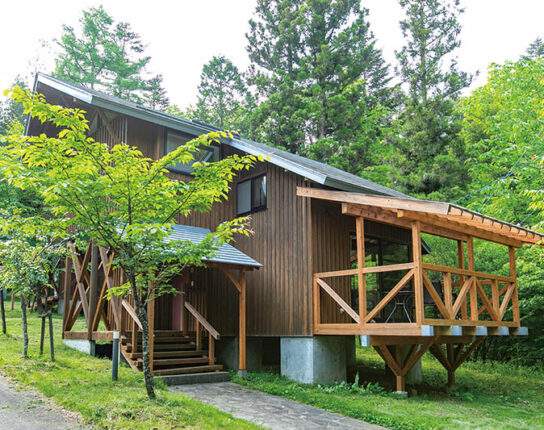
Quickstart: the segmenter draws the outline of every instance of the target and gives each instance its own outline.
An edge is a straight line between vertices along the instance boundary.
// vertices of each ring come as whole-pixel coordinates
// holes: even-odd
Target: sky
[[[54,39],[60,37],[63,24],[76,26],[82,9],[101,4],[115,19],[129,22],[147,45],[146,53],[152,57],[149,67],[149,72],[162,74],[171,102],[183,107],[195,102],[202,66],[214,55],[225,55],[243,71],[249,63],[245,48],[246,44],[245,33],[249,30],[248,22],[254,11],[256,0],[128,0],[105,0],[101,2],[85,0],[70,0],[28,1],[0,0],[0,90],[8,88],[17,74],[28,76],[37,64],[42,72],[52,71],[54,63]],[[544,0],[461,0],[466,12],[459,18],[463,28],[460,37],[463,45],[456,51],[461,71],[480,72],[470,89],[486,83],[486,68],[491,63],[517,59],[537,36],[544,38]],[[403,15],[397,0],[363,0],[362,4],[370,10],[370,26],[387,61],[395,65],[395,53],[403,44],[399,21]],[[43,41],[49,42],[49,48],[42,46]]]

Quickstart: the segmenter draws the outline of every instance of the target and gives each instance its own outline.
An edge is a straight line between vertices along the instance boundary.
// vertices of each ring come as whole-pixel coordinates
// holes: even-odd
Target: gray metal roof
[[[210,262],[246,266],[256,268],[263,267],[260,263],[256,261],[230,244],[224,244],[216,248],[215,256],[208,259],[203,259],[203,261]],[[201,243],[210,231],[209,229],[177,224],[175,224],[172,233],[164,241],[169,242],[175,240],[187,241],[196,244]]]
[[[263,155],[273,164],[309,179],[320,184],[344,191],[348,191],[408,198],[410,197],[402,193],[325,164],[260,143],[238,136],[231,139],[225,139],[222,143],[253,155]],[[198,135],[217,130],[217,128],[197,121],[188,120],[177,117],[125,100],[44,74],[38,72],[35,83],[35,91],[39,83],[48,86],[88,104],[117,112],[183,132]]]

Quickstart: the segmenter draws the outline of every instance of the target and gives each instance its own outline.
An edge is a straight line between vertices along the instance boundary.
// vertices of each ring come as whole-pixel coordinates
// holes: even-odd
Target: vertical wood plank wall
[[[263,268],[247,273],[247,336],[308,335],[312,333],[311,321],[312,313],[312,277],[314,272],[345,269],[350,267],[350,233],[355,231],[354,219],[341,214],[340,205],[297,197],[296,186],[310,186],[309,180],[266,162],[240,174],[233,185],[227,202],[214,205],[210,212],[204,214],[196,213],[187,218],[179,218],[178,223],[214,229],[219,223],[236,217],[236,182],[266,172],[268,197],[267,209],[251,214],[251,227],[254,233],[252,237],[238,236],[233,245],[262,264]],[[216,269],[193,269],[192,274],[194,288],[188,292],[187,298],[210,322],[223,336],[236,335],[238,331],[238,293],[223,273]],[[111,121],[120,139],[140,149],[145,156],[154,159],[163,155],[164,128],[140,120],[119,116]],[[322,304],[322,321],[339,322],[350,322],[349,316],[338,313],[338,306],[329,299],[324,297]],[[350,304],[350,279],[346,277],[331,282],[331,286]],[[388,228],[378,224],[373,227],[364,223],[367,234],[376,233],[380,236],[387,236]],[[95,139],[111,143],[103,126],[94,135]],[[224,145],[221,151],[225,157],[237,151]],[[167,323],[156,321],[158,329]],[[182,175],[171,174],[171,176],[186,180]]]

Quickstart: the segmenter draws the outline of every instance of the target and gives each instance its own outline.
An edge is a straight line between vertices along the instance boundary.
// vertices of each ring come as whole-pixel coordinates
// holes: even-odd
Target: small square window
[[[267,205],[267,187],[266,174],[237,183],[237,215],[241,215],[266,209]]]
[[[215,146],[207,146],[209,147],[204,147],[194,153],[194,159],[188,163],[180,163],[170,166],[169,170],[180,173],[187,174],[191,174],[194,170],[192,166],[195,162],[213,162],[219,160],[219,147]],[[175,150],[180,146],[185,144],[195,137],[178,133],[168,132],[166,136],[165,145],[165,155]]]

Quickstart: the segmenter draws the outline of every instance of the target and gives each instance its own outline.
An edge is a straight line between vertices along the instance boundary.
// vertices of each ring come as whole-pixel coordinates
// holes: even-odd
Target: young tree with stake
[[[166,241],[174,222],[194,211],[209,211],[214,203],[227,198],[229,187],[237,171],[250,168],[260,157],[234,155],[212,163],[193,163],[194,172],[190,181],[179,181],[168,178],[167,166],[191,162],[196,151],[230,137],[229,132],[213,132],[196,138],[156,161],[145,158],[140,151],[126,144],[119,144],[112,147],[95,141],[87,136],[89,128],[84,111],[48,105],[42,97],[14,87],[10,96],[24,105],[25,111],[38,120],[51,123],[60,130],[56,137],[39,136],[33,137],[9,136],[7,151],[10,161],[3,164],[4,173],[12,184],[23,189],[34,189],[52,209],[62,227],[57,234],[65,236],[69,228],[75,229],[93,241],[93,245],[107,248],[114,256],[113,267],[123,269],[127,283],[112,292],[122,296],[132,296],[137,316],[142,326],[143,368],[148,398],[155,398],[150,371],[147,302],[164,294],[174,292],[170,282],[171,277],[187,266],[203,264],[201,259],[212,256],[218,245],[232,240],[235,233],[250,234],[246,217],[223,223],[200,244],[181,241]]]

